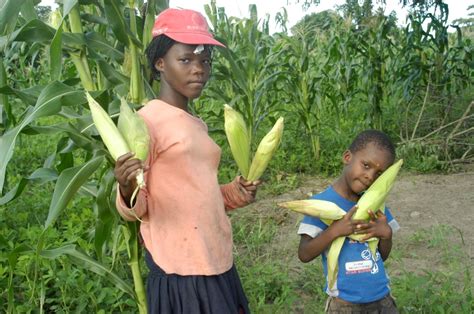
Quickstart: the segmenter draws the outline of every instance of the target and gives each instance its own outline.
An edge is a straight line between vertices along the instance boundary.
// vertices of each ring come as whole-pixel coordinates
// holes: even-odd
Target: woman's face
[[[179,43],[175,43],[168,51],[163,58],[159,58],[155,65],[156,69],[160,72],[160,77],[162,84],[162,88],[170,88],[166,92],[176,93],[176,97],[183,97],[189,100],[199,97],[203,89],[209,78],[211,69],[211,53],[207,47],[199,53],[194,53],[196,46]]]

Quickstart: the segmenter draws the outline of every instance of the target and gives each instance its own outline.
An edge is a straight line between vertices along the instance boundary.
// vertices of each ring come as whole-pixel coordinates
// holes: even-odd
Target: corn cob
[[[261,176],[267,167],[272,157],[279,145],[281,141],[283,130],[284,124],[284,120],[281,116],[276,122],[271,130],[264,137],[261,141],[253,158],[249,171],[248,176],[244,178],[250,181],[258,180]]]
[[[135,157],[143,161],[145,161],[148,155],[149,149],[150,138],[147,125],[146,124],[142,117],[132,110],[124,98],[121,98],[120,114],[118,121],[118,129],[124,137],[131,151],[135,153]],[[133,204],[137,193],[142,188],[146,186],[144,179],[144,175],[143,170],[140,170],[136,177],[137,185],[130,199],[130,203]]]
[[[329,201],[312,199],[310,200],[303,200],[291,201],[278,204],[279,206],[304,214],[322,219],[335,220],[341,219],[346,213],[346,212],[334,203]]]
[[[333,287],[336,280],[337,275],[338,271],[338,258],[346,237],[342,236],[337,238],[332,242],[328,251],[327,258],[327,266],[328,286],[330,290]]]
[[[145,161],[148,155],[149,148],[150,138],[147,126],[145,122],[142,117],[132,110],[124,98],[121,99],[120,113],[117,126],[119,130],[124,137],[128,145],[138,159]]]
[[[86,94],[93,121],[98,131],[101,138],[112,157],[115,161],[119,157],[131,151],[126,141],[112,120],[107,113],[92,97],[87,91]]]
[[[224,108],[225,131],[231,150],[232,154],[242,176],[246,178],[248,174],[250,165],[250,139],[246,124],[241,114],[225,103]]]
[[[368,220],[369,218],[368,210],[375,212],[381,208],[384,203],[386,198],[392,187],[396,177],[403,163],[403,159],[400,159],[383,172],[369,188],[364,193],[361,197],[357,203],[358,208],[353,217],[354,220]]]

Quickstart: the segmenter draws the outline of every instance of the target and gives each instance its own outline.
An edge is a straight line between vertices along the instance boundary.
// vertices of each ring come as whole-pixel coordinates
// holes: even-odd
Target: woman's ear
[[[350,150],[347,150],[343,153],[342,158],[343,164],[349,164],[352,158],[352,154]]]
[[[155,69],[159,72],[162,72],[163,70],[163,60],[162,58],[158,58],[158,60],[156,61],[154,65]]]

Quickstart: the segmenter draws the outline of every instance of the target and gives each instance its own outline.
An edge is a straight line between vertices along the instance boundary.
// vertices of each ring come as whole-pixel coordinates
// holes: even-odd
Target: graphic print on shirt
[[[376,274],[379,272],[379,268],[377,262],[381,257],[379,252],[377,250],[375,257],[372,254],[369,248],[367,243],[365,243],[366,247],[361,253],[361,260],[356,261],[346,262],[345,267],[346,273],[347,275],[354,274],[369,272],[372,274]]]

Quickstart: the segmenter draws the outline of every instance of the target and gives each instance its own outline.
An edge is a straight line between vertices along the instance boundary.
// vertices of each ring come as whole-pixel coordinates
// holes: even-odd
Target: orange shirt
[[[140,190],[133,208],[129,209],[117,191],[117,208],[122,217],[127,220],[136,220],[131,210],[142,220],[140,231],[146,247],[151,254],[156,264],[169,274],[174,273],[181,275],[213,275],[223,273],[230,269],[233,263],[232,250],[232,232],[229,219],[225,211],[223,194],[217,178],[217,174],[221,151],[218,145],[209,137],[206,124],[201,120],[178,108],[159,100],[152,100],[138,112],[148,125],[151,140],[149,156],[146,163],[150,168],[145,173],[146,187]]]

